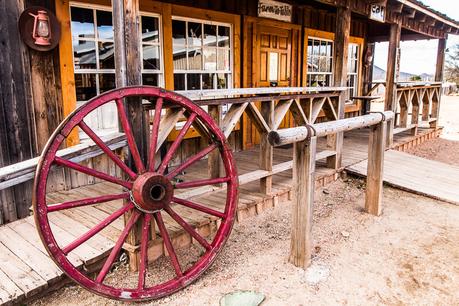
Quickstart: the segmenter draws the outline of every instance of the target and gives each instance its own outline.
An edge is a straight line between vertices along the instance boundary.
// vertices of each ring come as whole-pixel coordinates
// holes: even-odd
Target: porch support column
[[[334,86],[339,87],[346,86],[347,76],[348,51],[351,21],[351,10],[348,5],[345,7],[337,7],[335,42],[334,40],[335,50],[335,59]],[[336,169],[340,168],[342,159],[343,137],[344,133],[341,132],[333,135],[327,136],[327,146],[332,150],[336,151],[336,155],[327,158],[327,166],[330,168]],[[344,90],[337,101],[337,111],[338,119],[343,119],[344,117],[345,98],[347,93]]]
[[[141,85],[141,61],[139,51],[141,47],[140,41],[141,41],[139,25],[140,16],[139,7],[139,0],[124,0],[122,1],[112,1],[113,5],[114,32],[115,50],[116,76],[117,87],[124,86],[137,85]],[[138,98],[130,98],[125,100],[126,110],[133,134],[141,156],[144,162],[146,161],[149,129],[148,120],[144,114],[142,104]],[[139,222],[133,227],[125,242],[135,250],[140,241],[141,231],[141,222]],[[130,270],[138,270],[138,258],[136,251],[129,251]],[[134,164],[130,156],[128,162],[130,168],[134,168]],[[125,224],[129,219],[131,215],[125,213]]]
[[[447,38],[443,38],[438,41],[437,57],[435,77],[435,82],[443,82],[444,74],[445,50],[446,52]],[[439,115],[441,99],[442,91],[442,87],[441,85],[437,95],[434,94],[432,100],[432,106],[431,117],[436,119],[435,121],[431,122],[430,127],[433,128],[437,128],[438,126]]]
[[[401,27],[401,23],[395,23],[391,24],[390,31],[390,36],[388,50],[388,57],[387,68],[386,81],[385,104],[384,110],[386,111],[390,110],[396,112],[396,98],[397,94],[396,83],[397,66],[399,51],[400,43]],[[390,146],[393,142],[393,132],[394,128],[395,120],[391,120],[388,124],[387,142],[387,146]]]

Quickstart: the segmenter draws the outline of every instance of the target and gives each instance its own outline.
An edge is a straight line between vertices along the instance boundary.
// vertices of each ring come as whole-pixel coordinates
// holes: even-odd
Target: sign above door
[[[271,0],[258,0],[258,16],[268,18],[274,19],[286,22],[292,22],[292,5],[289,4]]]

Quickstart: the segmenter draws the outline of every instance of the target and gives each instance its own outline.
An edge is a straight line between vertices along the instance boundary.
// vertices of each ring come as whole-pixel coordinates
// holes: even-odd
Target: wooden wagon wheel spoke
[[[99,171],[94,169],[89,168],[85,166],[72,162],[56,156],[54,159],[55,163],[61,166],[67,167],[80,172],[100,179],[116,184],[123,186],[127,188],[132,188],[132,183],[120,179]]]
[[[171,241],[160,212],[155,212],[154,215],[155,220],[158,225],[160,232],[162,238],[172,263],[174,269],[177,276],[180,277],[183,275],[181,269],[180,264],[179,262]]]
[[[196,162],[200,160],[205,156],[212,152],[218,146],[215,144],[213,144],[208,147],[200,151],[200,152],[189,158],[184,162],[172,171],[167,174],[166,176],[168,179],[172,179],[186,169]]]
[[[188,188],[199,187],[224,183],[228,182],[231,178],[229,177],[224,177],[222,178],[206,179],[180,183],[175,184],[175,188],[178,189],[183,189]]]
[[[200,235],[194,230],[192,226],[191,226],[182,218],[174,211],[168,205],[165,209],[166,212],[180,225],[194,238],[207,250],[210,250],[211,248],[210,244]]]
[[[145,170],[134,136],[126,114],[126,112],[123,101],[122,99],[116,99],[116,103],[118,111],[118,115],[125,134],[130,151],[135,164],[139,174],[145,172]]]
[[[192,113],[181,130],[179,134],[172,144],[167,153],[163,159],[159,167],[156,172],[162,175],[164,172],[168,164],[174,155],[176,151],[179,147],[185,135],[191,126],[197,115],[196,113]]]
[[[149,155],[148,164],[149,170],[150,172],[154,171],[155,167],[155,160],[156,150],[158,138],[159,129],[161,117],[161,113],[163,104],[163,100],[162,98],[158,98],[156,102],[155,108],[154,119],[153,117],[152,129],[150,137],[150,142]]]
[[[52,212],[59,211],[67,209],[80,207],[108,202],[116,200],[124,199],[128,199],[131,193],[126,192],[121,194],[107,195],[100,196],[96,197],[87,198],[55,204],[47,206],[48,212]]]
[[[66,255],[85,242],[101,231],[121,216],[134,207],[133,203],[129,203],[129,204],[124,206],[120,209],[103,220],[98,224],[83,235],[62,249],[62,250]]]
[[[137,221],[140,216],[140,212],[134,211],[117,241],[110,254],[104,264],[101,270],[95,279],[96,283],[102,283],[118,255],[120,251],[123,244],[128,236],[129,232]]]
[[[143,289],[145,288],[145,284],[146,272],[148,264],[148,242],[151,223],[151,214],[145,214],[143,220],[142,228],[141,245],[140,259],[139,270],[138,289]]]
[[[96,143],[98,147],[102,149],[105,154],[111,158],[113,162],[117,165],[133,180],[137,178],[137,174],[130,169],[112,150],[108,147],[84,121],[81,121],[79,124],[80,128]]]
[[[231,150],[224,135],[218,126],[204,110],[184,97],[157,87],[135,86],[108,91],[84,104],[67,117],[59,126],[45,147],[37,170],[33,207],[38,231],[50,256],[68,276],[85,288],[106,297],[130,301],[138,301],[163,297],[183,288],[198,278],[213,262],[225,243],[231,231],[237,207],[237,175]],[[46,194],[48,183],[54,165],[68,168],[101,180],[92,189],[99,194],[48,205]],[[91,168],[59,157],[57,151],[65,141],[69,131],[79,127],[122,173],[115,175],[95,167]],[[128,165],[117,155],[110,148],[84,120],[91,113],[109,103],[116,103],[121,126],[124,131],[127,142],[126,148],[133,161],[133,165]],[[67,241],[62,248],[58,242],[59,234],[50,224],[50,213],[54,219],[71,208],[70,215],[90,214],[101,207],[88,207],[112,201],[123,201],[124,205],[120,207],[113,205],[108,215],[100,214],[101,218],[73,241]],[[75,249],[81,250],[94,237],[112,239],[115,243],[106,260],[100,262],[101,268],[94,278],[68,260]],[[193,193],[193,189],[218,184],[227,185],[221,191],[227,195],[221,212],[189,200],[177,198],[174,194],[178,189],[192,189],[185,191]],[[205,179],[202,170],[190,181],[185,173],[185,182],[175,183],[175,177],[191,166],[204,167],[204,158],[211,152],[220,156],[224,172],[224,177]],[[131,257],[128,262],[137,264],[138,272],[128,272],[130,277],[137,277],[134,285],[113,284],[112,279],[105,281],[123,246]],[[142,103],[142,100],[156,101],[153,114],[150,108],[142,108],[142,118],[151,118],[149,134],[139,135],[139,131],[134,131],[127,114],[124,99],[130,103]],[[193,127],[210,144],[177,164],[173,164],[181,149],[187,146],[186,134]],[[199,243],[205,251],[187,252],[186,257],[195,256],[186,266],[181,266],[183,250],[174,248],[179,237],[168,232],[173,225],[181,234],[187,234]],[[200,217],[212,223],[212,233],[207,238],[192,226],[191,218],[201,223]],[[175,130],[179,130],[175,139],[157,167],[156,160],[159,146],[165,144]],[[146,158],[145,165],[135,140],[141,136],[150,144],[144,153]],[[121,232],[111,230],[110,225],[128,215],[125,226]],[[162,276],[148,279],[147,272],[155,273],[163,268],[169,269],[173,274],[166,273]],[[99,189],[97,185],[106,182],[122,186],[122,191],[111,191],[103,185]],[[171,263],[162,268],[164,261],[155,259],[167,253]],[[184,115],[186,119],[181,128],[177,128],[176,123]],[[158,249],[158,244],[153,239],[161,239],[164,246]],[[159,236],[153,235],[153,225],[157,225]],[[167,173],[168,166],[174,169]],[[131,233],[133,239],[126,240]]]
[[[221,218],[225,218],[225,214],[221,212],[212,209],[199,204],[195,203],[191,201],[174,197],[173,196],[172,201],[174,203],[188,207],[205,213],[208,214]]]

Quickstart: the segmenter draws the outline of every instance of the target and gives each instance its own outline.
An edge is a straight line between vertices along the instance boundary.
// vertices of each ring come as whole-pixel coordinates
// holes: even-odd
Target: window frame
[[[306,39],[306,84],[309,86],[308,76],[315,75],[330,76],[330,84],[326,86],[331,86],[332,81],[333,83],[333,78],[335,70],[335,60],[334,56],[335,52],[334,40],[332,39],[320,37],[321,36],[308,35]],[[331,55],[329,56],[327,55],[325,56],[332,60],[331,71],[327,72],[311,71],[310,70],[308,66],[309,61],[309,57],[310,55],[308,51],[309,45],[309,40],[315,41],[319,41],[320,42],[324,41],[328,43],[331,43],[332,49]],[[313,87],[321,87],[319,86],[310,86]]]
[[[144,43],[141,36],[140,41],[141,48],[140,52],[141,72],[142,76],[145,74],[158,74],[158,82],[157,86],[164,87],[165,83],[164,66],[163,39],[162,18],[162,14],[140,11],[140,17],[152,17],[158,19],[159,38],[158,43]],[[102,11],[109,12],[113,15],[113,11],[111,7],[102,5],[83,3],[81,2],[69,1],[69,11],[70,23],[72,23],[72,15],[71,11],[73,7],[92,10],[93,12],[95,36],[91,38],[91,37],[83,39],[75,39],[81,41],[91,41],[95,43],[96,62],[96,69],[78,69],[75,67],[74,54],[74,46],[73,44],[74,38],[71,25],[70,26],[70,31],[72,43],[72,55],[74,71],[74,75],[79,74],[92,74],[96,75],[96,96],[102,93],[100,92],[99,75],[102,74],[111,74],[115,75],[116,67],[113,69],[103,69],[97,68],[100,65],[99,60],[99,48],[97,44],[100,42],[111,43],[115,44],[114,40],[104,39],[99,39],[97,31],[97,11]],[[160,70],[147,69],[143,69],[143,45],[159,46],[160,64]],[[79,106],[90,100],[85,101],[76,99],[77,106]],[[142,35],[142,18],[140,18],[139,27],[140,35]]]
[[[360,44],[356,42],[349,42],[348,48],[348,60],[347,67],[348,67],[347,74],[347,78],[354,78],[354,85],[353,87],[348,89],[348,98],[351,99],[353,95],[354,96],[358,95],[359,93],[360,76],[361,58],[361,44]],[[351,55],[349,49],[352,45],[357,47],[357,54],[356,58],[351,58],[349,55]],[[351,73],[350,69],[352,66],[352,60],[355,60],[356,64],[356,71]],[[350,93],[353,92],[353,94]]]
[[[230,51],[229,64],[229,70],[205,70],[204,68],[200,69],[176,69],[172,66],[172,73],[174,77],[177,74],[184,75],[184,80],[185,88],[178,91],[197,92],[202,91],[202,83],[202,74],[211,74],[214,76],[212,82],[213,87],[212,90],[218,90],[217,74],[223,74],[228,76],[227,81],[227,89],[234,88],[234,73],[235,75],[234,66],[234,26],[232,23],[226,22],[215,21],[177,15],[171,15],[171,22],[176,21],[182,21],[186,22],[185,29],[185,44],[184,44],[186,55],[186,68],[189,68],[188,51],[189,46],[188,43],[188,23],[191,22],[198,23],[203,25],[201,31],[204,31],[204,25],[210,25],[217,26],[217,38],[218,36],[218,26],[224,26],[230,28],[229,37],[229,47],[218,47],[218,37],[217,39],[217,43],[215,47],[216,51],[216,64],[218,69],[218,58],[219,50]],[[188,89],[188,84],[187,75],[191,74],[200,74],[200,89]],[[206,48],[203,44],[203,40],[201,38],[201,45],[197,48],[201,48],[203,52],[202,56]],[[174,43],[172,38],[172,57],[173,55]],[[202,65],[205,57],[202,57],[201,64]],[[176,90],[174,83],[174,90]]]

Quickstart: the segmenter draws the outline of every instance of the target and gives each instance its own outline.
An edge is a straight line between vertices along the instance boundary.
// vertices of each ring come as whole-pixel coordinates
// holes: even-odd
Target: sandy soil
[[[318,192],[315,207],[313,232],[315,253],[312,266],[306,272],[288,264],[290,203],[284,203],[236,226],[222,254],[204,276],[186,289],[170,297],[150,303],[150,305],[218,305],[219,300],[224,294],[237,290],[256,290],[266,295],[265,305],[388,305],[457,305],[459,298],[459,207],[435,201],[389,188],[385,189],[385,207],[383,215],[379,218],[363,213],[364,187],[362,181],[349,179],[345,182],[339,181]],[[118,303],[94,295],[76,286],[68,286],[38,301],[33,305],[109,305]]]
[[[439,161],[453,165],[459,166],[459,117],[458,113],[459,109],[459,96],[443,96],[440,112],[440,125],[444,127],[440,138],[426,142],[416,147],[409,150],[408,152],[417,156]]]

